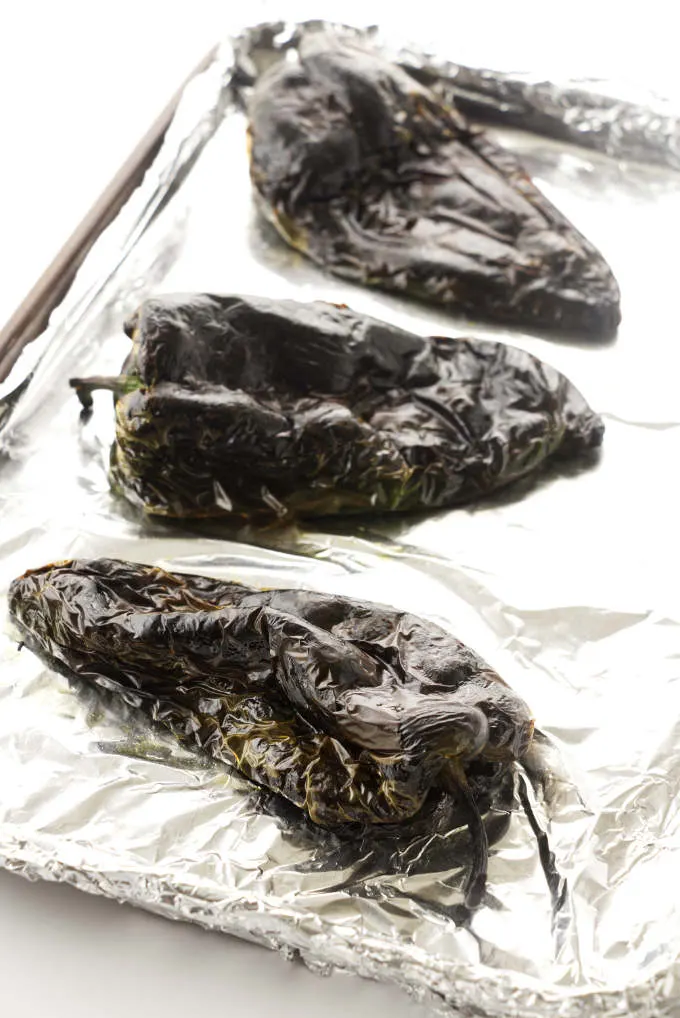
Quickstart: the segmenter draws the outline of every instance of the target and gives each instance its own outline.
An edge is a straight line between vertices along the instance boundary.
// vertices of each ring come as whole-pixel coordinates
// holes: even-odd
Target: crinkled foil
[[[398,56],[405,66],[427,79],[431,73],[459,109],[471,119],[520,128],[602,152],[615,159],[657,163],[680,171],[680,116],[671,103],[659,97],[646,97],[643,103],[624,97],[620,91],[610,92],[607,82],[595,79],[581,82],[562,82],[539,80],[534,73],[517,74],[425,60],[402,51]]]
[[[521,807],[512,811],[492,844],[488,904],[463,922],[456,919],[465,869],[460,831],[440,833],[393,853],[392,864],[368,841],[354,845],[319,831],[235,774],[188,755],[170,740],[45,669],[5,623],[0,644],[0,862],[25,876],[54,879],[251,939],[325,970],[335,967],[401,985],[449,1014],[494,1016],[680,1015],[680,632],[677,465],[680,460],[679,346],[676,322],[677,257],[674,224],[680,222],[680,176],[666,169],[632,166],[532,135],[501,131],[496,137],[519,153],[539,185],[608,258],[622,286],[624,319],[615,343],[568,343],[487,327],[329,278],[282,244],[257,217],[250,196],[243,115],[234,99],[232,48],[225,46],[212,66],[188,87],[161,152],[140,188],[94,248],[44,336],[26,350],[1,394],[24,387],[2,432],[0,587],[27,568],[73,556],[115,556],[271,586],[306,586],[381,601],[434,618],[482,654],[531,705],[551,747],[552,780],[548,797],[533,804],[567,894],[554,908],[532,826]],[[335,531],[324,525],[250,544],[225,531],[147,521],[109,492],[106,461],[113,428],[111,397],[99,394],[93,418],[84,423],[66,381],[71,375],[117,372],[128,347],[120,322],[146,295],[180,288],[338,301],[420,332],[487,335],[523,346],[567,374],[606,420],[605,447],[598,468],[551,475],[473,508],[408,519],[366,521]],[[534,794],[518,772],[513,796]]]
[[[412,47],[398,45],[390,35],[373,29],[370,35],[374,44],[420,79],[437,86],[462,112],[473,120],[514,127],[602,152],[617,160],[633,160],[680,169],[680,106],[666,98],[626,83],[614,83],[601,79],[565,80],[543,77],[534,71],[521,73],[500,69],[485,69],[453,63],[444,56],[425,53]],[[258,55],[267,59],[271,51],[280,52],[296,45],[302,31],[324,30],[328,24],[322,21],[309,21],[300,26],[282,23],[266,25],[247,31],[237,41],[238,68],[247,78],[255,69]],[[361,38],[367,32],[342,25],[343,31]]]

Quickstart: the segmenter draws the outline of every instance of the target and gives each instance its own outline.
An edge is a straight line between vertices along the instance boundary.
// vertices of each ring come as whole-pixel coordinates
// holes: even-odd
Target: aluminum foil
[[[599,151],[619,160],[635,160],[680,169],[680,116],[672,103],[664,98],[646,96],[639,102],[632,96],[625,98],[620,86],[612,91],[609,82],[596,79],[578,82],[541,80],[533,73],[518,74],[444,63],[435,60],[432,66],[416,54],[399,53],[400,61],[411,70],[428,79],[431,73],[459,109],[470,119],[517,127]]]
[[[425,52],[418,48],[400,45],[392,35],[375,29],[369,32],[339,25],[345,33],[370,38],[386,55],[400,63],[418,78],[437,88],[467,116],[474,120],[515,127],[602,152],[617,160],[632,160],[680,169],[680,103],[632,84],[593,78],[577,80],[552,76],[544,77],[535,70],[528,72],[480,68],[452,62],[442,55]],[[236,52],[240,84],[255,76],[259,57],[267,62],[273,52],[280,53],[295,46],[302,33],[326,29],[327,22],[307,20],[302,26],[272,23],[248,30],[237,39]]]
[[[318,831],[234,773],[206,765],[163,736],[49,671],[18,644],[9,622],[0,637],[0,863],[27,876],[55,879],[262,943],[323,971],[338,968],[399,984],[445,1013],[489,1015],[680,1015],[680,893],[676,879],[680,841],[680,680],[676,466],[680,453],[679,348],[674,335],[676,266],[673,224],[680,221],[680,178],[669,170],[629,165],[524,133],[495,132],[498,139],[519,154],[541,188],[603,252],[621,283],[623,323],[612,344],[568,343],[487,327],[332,279],[283,245],[256,215],[250,196],[243,115],[236,100],[245,78],[226,44],[212,66],[188,86],[166,141],[142,186],[97,243],[43,337],[27,348],[0,395],[21,391],[3,420],[0,504],[0,590],[24,569],[67,557],[109,555],[264,585],[310,587],[388,603],[434,618],[482,654],[532,706],[543,734],[551,778],[546,797],[536,797],[522,773],[515,775],[515,798],[528,795],[567,893],[556,911],[532,825],[523,809],[512,811],[492,847],[488,905],[463,921],[456,918],[465,868],[455,830],[432,856],[432,843],[404,845],[389,868],[375,845],[352,845]],[[66,381],[72,375],[116,373],[129,346],[120,322],[145,296],[181,288],[337,301],[425,334],[484,335],[514,343],[549,361],[571,378],[606,421],[605,451],[597,469],[544,477],[476,507],[417,518],[357,522],[351,529],[292,531],[247,544],[237,532],[147,521],[109,492],[106,463],[114,425],[110,397],[99,395],[92,420],[84,423]]]

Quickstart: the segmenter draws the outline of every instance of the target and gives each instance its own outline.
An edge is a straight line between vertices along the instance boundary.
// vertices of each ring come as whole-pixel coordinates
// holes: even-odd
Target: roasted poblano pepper
[[[574,457],[600,444],[604,427],[571,383],[558,372],[522,350],[491,341],[418,336],[336,305],[213,295],[180,295],[147,300],[125,325],[134,345],[119,378],[72,380],[87,405],[93,388],[108,387],[116,390],[116,439],[112,456],[113,483],[150,513],[179,517],[286,515],[301,516],[432,509],[470,502],[538,469],[549,458]]]
[[[431,88],[357,41],[327,33],[304,34],[295,52],[260,76],[249,103],[251,177],[263,211],[289,243],[328,270],[355,281],[438,302],[475,317],[596,336],[612,335],[620,319],[618,286],[604,258],[533,185],[517,158],[491,141]]]
[[[301,590],[258,590],[201,576],[175,575],[148,566],[104,559],[64,562],[28,572],[10,585],[9,608],[28,646],[80,680],[115,692],[172,731],[182,742],[234,767],[255,782],[287,798],[321,826],[404,824],[419,814],[429,796],[439,788],[459,798],[466,811],[474,848],[467,893],[468,904],[478,904],[485,884],[487,847],[484,830],[469,779],[477,768],[506,769],[522,759],[532,742],[533,720],[528,707],[485,662],[453,636],[429,622],[385,606]]]

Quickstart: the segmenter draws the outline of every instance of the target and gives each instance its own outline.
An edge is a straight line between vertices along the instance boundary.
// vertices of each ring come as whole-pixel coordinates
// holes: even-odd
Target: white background
[[[156,0],[92,4],[72,1],[9,3],[3,0],[0,51],[0,324],[8,318],[179,84],[234,18],[245,22],[278,16],[280,8],[271,3],[234,5],[233,0],[194,0],[180,5]],[[176,924],[61,886],[30,884],[15,876],[0,872],[0,1014],[21,1018],[181,1016],[206,1012],[216,1016],[268,1013],[299,1015],[309,1011],[362,1018],[389,1011],[392,1018],[414,1018],[423,1012],[397,991],[348,978],[321,979],[258,948],[183,924]],[[659,85],[676,62],[676,33],[671,29],[673,3],[634,4],[627,14],[618,3],[579,2],[457,3],[450,0],[434,19],[439,3],[409,4],[403,15],[410,35],[434,39],[445,54],[472,62],[484,27],[487,63],[501,62],[511,42],[518,66],[565,67],[627,77],[644,84],[651,73]],[[348,21],[381,20],[379,4],[346,2],[341,15]],[[286,4],[285,16],[324,14],[330,5]]]

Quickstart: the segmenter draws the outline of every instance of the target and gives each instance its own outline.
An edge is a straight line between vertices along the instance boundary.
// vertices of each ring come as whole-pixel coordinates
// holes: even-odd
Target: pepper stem
[[[121,375],[117,376],[94,376],[87,378],[73,378],[69,380],[70,386],[75,389],[77,395],[84,409],[89,411],[93,406],[92,393],[97,390],[108,390],[113,392],[117,397],[133,391],[141,386],[141,381],[137,375]]]
[[[465,811],[468,829],[472,844],[472,862],[465,889],[465,907],[472,911],[480,906],[486,889],[488,870],[489,844],[487,835],[480,812],[462,766],[458,760],[453,759],[449,760],[449,773],[451,777],[452,789],[460,794]]]

